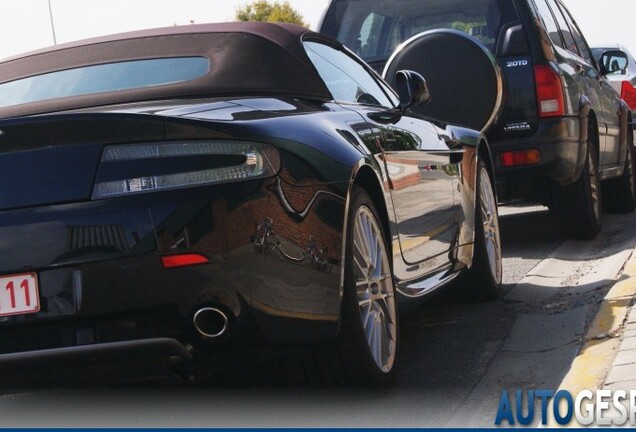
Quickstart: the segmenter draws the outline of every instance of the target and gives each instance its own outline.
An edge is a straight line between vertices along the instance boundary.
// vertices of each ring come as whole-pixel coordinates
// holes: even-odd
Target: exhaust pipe
[[[219,309],[212,307],[206,307],[198,310],[194,315],[193,320],[193,324],[198,333],[205,338],[212,339],[220,337],[227,333],[229,329],[229,319],[225,312]]]

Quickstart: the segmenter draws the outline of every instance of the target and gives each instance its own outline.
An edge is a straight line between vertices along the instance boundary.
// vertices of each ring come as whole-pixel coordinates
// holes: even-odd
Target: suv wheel
[[[587,156],[583,172],[577,181],[573,184],[558,188],[556,192],[556,205],[561,231],[566,237],[577,239],[592,239],[600,232],[602,217],[601,191],[599,178],[597,157],[593,148],[595,127],[592,123],[588,125],[588,141]]]
[[[608,210],[618,212],[631,212],[636,206],[636,192],[635,177],[636,168],[634,161],[633,132],[630,127],[628,132],[626,157],[624,170],[622,176],[604,182],[603,187],[603,193],[605,204]]]

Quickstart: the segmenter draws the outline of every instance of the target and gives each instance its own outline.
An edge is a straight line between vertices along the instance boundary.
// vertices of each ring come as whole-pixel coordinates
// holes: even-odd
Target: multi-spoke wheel
[[[344,299],[340,343],[340,351],[344,369],[348,376],[348,380],[354,384],[373,387],[388,386],[395,380],[395,368],[398,351],[398,340],[399,332],[396,303],[390,261],[386,239],[378,213],[370,197],[364,190],[356,188],[352,196],[348,225]]]
[[[502,278],[502,256],[497,205],[492,183],[486,167],[483,162],[479,160],[477,170],[477,189],[475,207],[475,236],[473,261],[469,276],[469,281],[466,285],[466,293],[471,300],[490,300],[495,298],[500,294]]]
[[[397,320],[392,278],[383,235],[375,216],[369,207],[363,205],[358,208],[353,221],[353,246],[354,276],[360,319],[371,355],[377,366],[384,372],[388,372],[392,369],[395,359],[397,339]]]

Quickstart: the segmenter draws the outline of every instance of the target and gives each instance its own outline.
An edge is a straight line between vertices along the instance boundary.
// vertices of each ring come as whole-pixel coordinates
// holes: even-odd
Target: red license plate
[[[26,273],[6,276],[0,276],[0,317],[4,316],[33,313],[39,312],[40,308],[38,282],[36,273]]]

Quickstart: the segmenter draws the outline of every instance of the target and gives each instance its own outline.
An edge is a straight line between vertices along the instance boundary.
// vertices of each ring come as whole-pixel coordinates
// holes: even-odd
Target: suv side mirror
[[[396,88],[400,101],[399,109],[403,114],[408,108],[429,102],[431,98],[426,81],[421,75],[416,72],[408,70],[401,70],[396,73]]]
[[[601,55],[599,63],[600,71],[602,75],[606,75],[618,72],[625,73],[629,63],[626,53],[620,50],[609,50],[611,51],[606,51]]]

